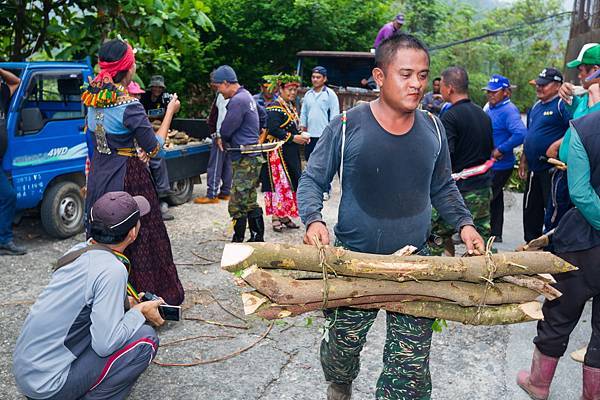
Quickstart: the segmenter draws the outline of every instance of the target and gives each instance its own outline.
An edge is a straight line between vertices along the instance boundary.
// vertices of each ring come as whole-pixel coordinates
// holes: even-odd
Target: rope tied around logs
[[[486,264],[487,276],[481,277],[485,282],[484,292],[480,303],[477,308],[477,311],[474,317],[477,321],[479,323],[481,319],[482,308],[486,306],[486,302],[488,294],[490,289],[494,284],[493,280],[495,275],[497,271],[497,267],[493,259],[492,247],[496,236],[491,236],[488,240],[486,244],[485,255],[485,260]]]
[[[334,268],[329,265],[326,258],[326,246],[322,244],[320,240],[317,235],[313,236],[313,240],[318,250],[319,254],[319,264],[321,268],[322,273],[323,285],[323,302],[322,309],[326,309],[328,302],[329,290],[328,273],[331,271],[337,278],[337,274]]]

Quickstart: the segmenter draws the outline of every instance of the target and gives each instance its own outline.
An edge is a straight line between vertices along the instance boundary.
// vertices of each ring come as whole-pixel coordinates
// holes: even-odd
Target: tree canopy
[[[432,51],[432,77],[450,65],[462,65],[470,74],[472,97],[481,104],[485,101],[480,89],[492,73],[500,73],[508,77],[518,87],[513,96],[515,103],[523,110],[534,101],[533,89],[526,83],[547,66],[562,67],[567,16],[558,15],[537,23],[532,22],[561,12],[561,2],[557,0],[519,0],[506,7],[480,11],[467,3],[432,0],[384,2],[377,0],[274,0],[259,2],[252,0],[117,0],[113,1],[71,0],[24,2],[20,0],[5,0],[0,8],[0,59],[11,60],[36,59],[81,59],[89,55],[95,63],[99,44],[105,39],[120,36],[130,41],[137,49],[138,73],[145,83],[152,74],[164,74],[169,91],[179,93],[183,100],[183,113],[192,116],[204,115],[212,96],[207,83],[209,71],[224,62],[235,68],[241,82],[251,89],[255,88],[261,76],[281,72],[291,72],[295,69],[296,52],[302,50],[368,51],[380,27],[401,10],[407,15],[404,30],[416,34],[432,48],[511,27],[516,29],[479,40]]]

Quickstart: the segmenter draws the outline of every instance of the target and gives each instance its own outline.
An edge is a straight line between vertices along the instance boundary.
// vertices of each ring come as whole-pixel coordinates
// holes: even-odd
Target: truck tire
[[[194,184],[193,183],[192,178],[185,178],[180,180],[174,181],[171,185],[172,189],[176,194],[170,195],[166,198],[166,202],[171,206],[177,206],[186,203],[191,200],[193,193]]]
[[[62,239],[70,237],[82,231],[84,224],[84,201],[81,194],[79,185],[73,182],[65,181],[56,184],[49,188],[45,194],[41,206],[41,220],[43,228],[50,236]]]

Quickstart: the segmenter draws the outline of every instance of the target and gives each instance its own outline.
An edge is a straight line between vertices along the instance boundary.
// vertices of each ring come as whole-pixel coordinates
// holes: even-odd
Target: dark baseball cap
[[[100,226],[112,233],[117,235],[126,233],[134,227],[135,227],[140,218],[150,212],[150,203],[142,196],[131,196],[128,192],[117,191],[115,192],[109,192],[100,197],[94,204],[90,211],[90,223],[94,226]]]
[[[544,68],[540,73],[535,81],[536,84],[542,86],[554,82],[563,83],[563,77],[560,71],[554,68]]]
[[[217,69],[213,71],[211,78],[212,82],[217,84],[225,82],[232,83],[237,83],[238,81],[237,76],[233,68],[228,65],[220,65]]]
[[[327,70],[325,67],[321,66],[317,66],[312,69],[313,74],[314,73],[317,73],[323,75],[324,77],[327,76]]]

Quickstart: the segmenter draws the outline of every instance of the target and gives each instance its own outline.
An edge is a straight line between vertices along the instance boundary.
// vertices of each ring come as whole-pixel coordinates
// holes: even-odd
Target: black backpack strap
[[[53,266],[53,272],[73,262],[77,259],[82,255],[90,251],[95,250],[100,250],[109,252],[113,254],[112,250],[104,245],[98,244],[93,244],[82,248],[75,251],[70,252],[61,257]]]

